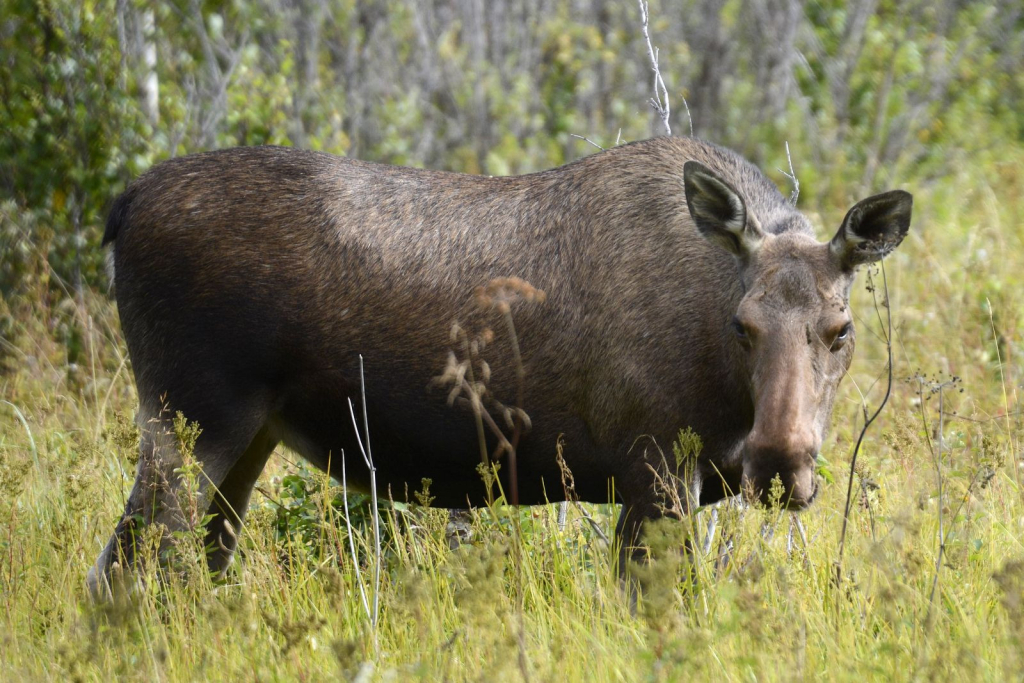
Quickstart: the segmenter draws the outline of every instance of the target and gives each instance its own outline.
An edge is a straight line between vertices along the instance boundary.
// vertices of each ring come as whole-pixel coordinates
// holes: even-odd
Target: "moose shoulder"
[[[517,177],[491,178],[386,166],[286,148],[239,148],[179,158],[159,165],[132,184],[113,206],[104,240],[113,246],[116,297],[140,399],[141,454],[135,484],[114,534],[89,575],[94,594],[105,594],[112,565],[132,566],[139,523],[160,522],[172,531],[187,524],[178,501],[180,456],[170,420],[179,411],[202,428],[194,450],[204,473],[211,569],[223,570],[230,560],[253,486],[274,447],[282,442],[325,471],[338,472],[341,453],[359,452],[345,401],[360,397],[359,355],[366,359],[366,410],[380,485],[399,497],[430,477],[436,506],[462,507],[480,502],[486,492],[476,468],[481,458],[476,421],[435,382],[449,360],[453,322],[480,316],[472,302],[474,290],[497,277],[518,277],[547,292],[544,304],[512,308],[525,377],[521,404],[531,423],[517,445],[519,502],[557,501],[563,489],[555,456],[558,437],[581,499],[605,502],[610,478],[624,506],[617,533],[627,547],[635,544],[642,520],[659,514],[651,467],[663,461],[636,441],[643,435],[668,448],[681,427],[694,429],[705,444],[697,466],[702,504],[741,490],[763,499],[777,476],[789,507],[805,508],[815,497],[814,463],[830,418],[835,389],[850,363],[855,337],[847,300],[857,265],[881,258],[899,244],[909,228],[912,199],[898,190],[855,204],[830,242],[818,243],[808,222],[754,166],[733,152],[689,138],[659,138],[612,149],[550,171]],[[490,393],[514,406],[519,385],[508,333],[491,320],[495,337],[488,350]],[[347,458],[349,485],[368,487],[368,472],[358,457]]]

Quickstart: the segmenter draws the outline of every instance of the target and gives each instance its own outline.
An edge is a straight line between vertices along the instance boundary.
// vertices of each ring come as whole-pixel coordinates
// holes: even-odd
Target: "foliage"
[[[3,233],[5,240],[29,241],[43,250],[58,280],[79,290],[83,280],[97,283],[102,266],[102,254],[98,249],[99,225],[109,200],[124,186],[125,180],[147,166],[144,129],[128,76],[121,69],[122,56],[105,2],[34,2],[30,0],[4,0],[0,5],[0,53],[5,63],[0,76],[0,197],[14,201],[19,211],[4,210]],[[7,267],[0,282],[0,293],[7,295],[20,283],[19,273]]]
[[[592,151],[575,133],[605,144],[650,136],[653,118],[644,108],[650,89],[635,6],[603,0],[553,4],[515,0],[484,4],[471,0],[374,0],[263,0],[247,3],[218,0],[177,0],[153,4],[124,0],[0,0],[0,191],[8,202],[0,232],[3,248],[18,251],[24,241],[44,247],[54,286],[102,283],[100,228],[107,206],[128,180],[161,158],[230,145],[290,144],[368,159],[488,174],[521,173],[557,165]],[[830,0],[805,7],[796,0],[691,0],[652,6],[652,29],[670,85],[676,131],[689,131],[691,122],[680,102],[686,96],[695,133],[739,150],[769,169],[788,167],[783,143],[790,142],[804,202],[812,208],[847,203],[852,196],[915,177],[937,177],[977,158],[996,163],[1004,143],[1018,145],[1024,137],[1024,16],[1012,0],[932,3],[921,0]],[[23,282],[23,268],[9,265],[1,271],[0,290],[6,297]]]

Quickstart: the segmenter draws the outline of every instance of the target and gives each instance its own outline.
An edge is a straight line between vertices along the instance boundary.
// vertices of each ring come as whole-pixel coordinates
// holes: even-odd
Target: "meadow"
[[[884,262],[892,316],[893,395],[861,444],[840,581],[836,576],[850,455],[866,414],[877,406],[886,387],[885,311],[879,272],[861,275],[855,295],[861,346],[836,409],[822,473],[828,483],[814,508],[798,516],[768,509],[719,507],[716,536],[704,553],[710,510],[661,529],[650,540],[656,559],[643,571],[641,602],[636,612],[615,576],[612,551],[574,505],[561,529],[556,505],[516,511],[500,502],[471,516],[471,541],[449,550],[446,511],[384,502],[380,590],[372,584],[374,547],[367,500],[354,498],[344,508],[338,484],[305,468],[292,453],[278,452],[260,482],[238,559],[227,582],[213,584],[194,556],[191,567],[110,606],[91,605],[82,581],[117,517],[133,478],[137,434],[131,420],[136,400],[112,302],[99,294],[49,305],[43,291],[14,339],[12,367],[0,383],[0,488],[3,679],[272,680],[338,676],[361,680],[675,680],[685,675],[737,680],[870,679],[1000,680],[1021,677],[1024,576],[1020,393],[1021,271],[1010,255],[1021,253],[1019,204],[983,185],[953,200],[937,190],[917,197],[914,228],[903,251]],[[53,328],[82,319],[82,362],[70,364]],[[612,537],[614,506],[583,506],[605,536]],[[688,534],[698,539],[698,553],[687,557],[674,550]],[[359,581],[380,610],[375,625],[365,608]],[[358,563],[352,562],[346,509]]]
[[[54,101],[82,99],[84,109],[53,107],[39,125],[27,123],[35,100],[7,99],[0,166],[0,561],[0,680],[145,680],[565,681],[1024,680],[1024,204],[1024,127],[1019,118],[1020,71],[1005,65],[981,28],[994,17],[987,3],[969,3],[943,36],[967,56],[951,67],[949,99],[914,100],[916,86],[931,93],[934,33],[915,34],[892,49],[891,73],[882,55],[901,9],[883,2],[867,24],[866,44],[845,116],[814,103],[831,86],[801,72],[795,95],[748,129],[731,117],[756,95],[752,65],[740,58],[722,105],[730,114],[696,133],[745,150],[788,191],[782,140],[793,140],[793,170],[804,186],[800,204],[825,239],[834,232],[852,195],[899,186],[915,194],[914,219],[907,241],[883,266],[860,273],[852,298],[858,333],[855,363],[842,385],[821,462],[822,494],[803,514],[727,503],[651,529],[636,604],[615,574],[614,504],[555,505],[516,509],[503,502],[468,513],[454,549],[448,511],[428,508],[429,487],[407,504],[381,499],[378,549],[370,504],[279,448],[258,484],[235,562],[224,582],[209,577],[196,535],[181,534],[173,572],[147,562],[139,589],[106,605],[90,601],[84,579],[123,508],[138,457],[132,372],[97,245],[105,204],[131,176],[165,156],[228,144],[287,143],[395,162],[492,173],[535,170],[593,151],[569,133],[612,141],[649,136],[653,124],[645,103],[622,85],[632,77],[604,52],[635,43],[635,16],[620,19],[633,33],[590,31],[577,16],[556,11],[537,29],[546,71],[522,71],[509,92],[522,94],[530,73],[543,73],[538,108],[514,126],[496,113],[482,132],[471,117],[455,120],[398,95],[358,118],[348,100],[319,97],[270,75],[266,54],[286,58],[296,42],[263,40],[291,25],[255,22],[264,5],[180,3],[157,12],[159,60],[150,65],[119,41],[93,3],[48,4],[57,37],[32,28],[29,3],[4,0],[3,45],[51,41],[32,54],[66,54],[77,29],[90,55],[61,71],[40,67]],[[174,44],[176,32],[200,5],[211,42],[231,47],[249,21],[265,52],[240,48],[223,103],[207,93],[201,46]],[[491,94],[451,85],[456,110],[471,111],[477,95],[493,107],[503,68],[489,52],[477,74]],[[683,75],[698,73],[666,10],[659,25],[664,71],[673,58]],[[843,3],[822,3],[805,19],[829,41],[842,38]],[[377,37],[349,3],[313,3],[343,17],[323,29],[341,32],[359,24],[363,46]],[[473,44],[455,28],[437,47],[443,60],[475,60]],[[144,111],[146,69],[162,69],[159,123]],[[396,2],[388,36],[415,35],[415,10]],[[277,67],[316,72],[324,87],[337,64],[326,57]],[[590,97],[605,75],[620,88],[611,102],[565,100]],[[870,95],[906,69],[909,75],[884,103]],[[677,97],[675,133],[688,130]],[[129,2],[127,24],[146,16]],[[182,423],[179,435],[187,451],[191,427]],[[848,487],[853,498],[843,536]],[[905,141],[889,159],[890,141]],[[224,117],[204,118],[216,105]]]

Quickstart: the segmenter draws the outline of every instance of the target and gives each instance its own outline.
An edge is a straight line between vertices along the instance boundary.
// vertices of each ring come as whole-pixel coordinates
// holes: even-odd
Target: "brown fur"
[[[810,225],[757,169],[732,152],[688,138],[660,138],[616,148],[550,171],[517,177],[488,178],[380,165],[286,148],[240,148],[189,156],[162,163],[136,181],[115,204],[104,240],[113,244],[117,300],[140,397],[143,444],[137,482],[122,519],[90,578],[94,590],[103,590],[112,562],[133,563],[131,516],[181,527],[176,497],[175,452],[167,437],[169,411],[180,411],[203,428],[195,453],[219,494],[206,494],[215,518],[209,528],[213,568],[226,567],[252,486],[274,445],[281,441],[336,475],[344,448],[350,485],[369,485],[348,420],[346,399],[359,397],[358,353],[365,357],[368,422],[380,484],[399,494],[430,476],[437,505],[456,507],[479,503],[485,490],[475,469],[480,458],[472,415],[446,404],[446,391],[431,384],[446,364],[453,320],[468,320],[473,289],[497,277],[517,276],[548,293],[545,304],[512,309],[527,374],[524,407],[533,424],[518,446],[519,496],[524,504],[558,500],[562,493],[554,446],[561,433],[578,495],[605,502],[610,477],[624,506],[619,533],[632,546],[643,518],[659,514],[648,464],[656,462],[633,442],[645,434],[667,450],[680,428],[690,427],[703,438],[701,502],[713,501],[748,480],[759,491],[778,473],[798,506],[810,502],[814,459],[830,414],[835,387],[849,363],[853,343],[834,355],[825,344],[849,318],[846,302],[856,254],[838,235],[831,245],[815,242]],[[739,196],[746,209],[747,233],[765,236],[757,253],[732,255],[709,240],[705,222],[696,230],[684,187],[684,163],[695,159]],[[507,339],[501,333],[488,351],[493,394],[511,405],[517,387]],[[748,351],[730,324],[738,314],[757,337]]]

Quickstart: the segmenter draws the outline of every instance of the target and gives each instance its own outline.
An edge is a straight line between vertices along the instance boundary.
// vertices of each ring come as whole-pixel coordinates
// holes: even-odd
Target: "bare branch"
[[[347,494],[347,480],[345,456],[343,448],[341,452],[342,460],[342,480],[343,512],[347,533],[353,566],[362,601],[367,618],[372,622],[373,618],[361,572],[360,572],[358,559],[355,548],[353,535],[353,531],[350,519]],[[280,503],[276,503],[279,507],[283,507]],[[264,495],[270,498],[269,494],[264,493]]]
[[[570,133],[570,137],[576,138],[584,141],[592,145],[601,151],[605,151],[605,148],[600,145],[587,137],[572,133]]]
[[[380,521],[378,505],[378,495],[376,481],[376,470],[373,460],[370,446],[363,364],[363,356],[359,354],[360,368],[361,396],[362,403],[365,441],[359,437],[359,430],[352,401],[348,398],[351,420],[358,445],[370,475],[370,488],[372,515],[372,526],[374,534],[374,583],[371,625],[373,636],[375,653],[378,648],[378,631],[380,583],[382,555],[380,536]],[[343,454],[343,477],[344,475],[344,452]]]
[[[692,116],[689,109],[687,100],[686,100],[685,96],[680,96],[687,114],[687,118],[689,126],[689,131],[690,137],[694,137],[694,133]]]
[[[654,75],[654,86],[655,96],[649,99],[650,106],[659,114],[668,136],[672,134],[670,120],[671,107],[668,92],[661,74],[658,62],[658,50],[653,47],[649,33],[649,9],[647,0],[638,0],[641,17],[641,28],[646,44]],[[691,136],[692,134],[692,120],[691,122]]]
[[[789,173],[787,173],[781,169],[777,169],[793,182],[794,188],[790,198],[791,205],[796,206],[799,195],[800,187],[799,181],[794,170],[789,147],[788,141],[786,141],[785,146],[786,147],[787,159],[789,167]]]
[[[886,392],[881,402],[875,411],[865,422],[861,430],[855,445],[850,464],[848,488],[844,510],[844,514],[837,558],[835,565],[835,578],[837,587],[841,585],[842,577],[842,566],[846,535],[852,501],[853,480],[856,475],[855,470],[857,458],[863,440],[868,429],[878,416],[887,403],[891,394],[893,375],[892,333],[891,309],[888,292],[884,264],[880,264],[881,269],[885,306],[887,314],[887,326],[885,337],[887,356],[887,383]],[[871,292],[874,298],[874,287]],[[877,310],[877,299],[875,305]]]

